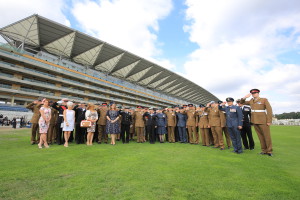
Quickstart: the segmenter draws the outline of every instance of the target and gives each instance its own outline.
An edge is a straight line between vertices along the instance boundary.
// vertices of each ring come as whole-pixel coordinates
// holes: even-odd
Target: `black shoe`
[[[105,144],[108,144],[108,142],[105,142]]]
[[[100,144],[102,143],[98,141],[97,143]]]
[[[254,148],[250,148],[250,150],[254,150]]]
[[[238,152],[234,150],[230,152],[236,153]]]
[[[271,153],[266,154],[271,157],[274,155]]]
[[[228,146],[228,150],[229,149],[232,147]]]
[[[258,153],[261,155],[266,155],[266,153],[262,152]]]
[[[224,148],[220,148],[220,150],[226,150]]]
[[[244,152],[237,152],[237,154],[242,154]]]

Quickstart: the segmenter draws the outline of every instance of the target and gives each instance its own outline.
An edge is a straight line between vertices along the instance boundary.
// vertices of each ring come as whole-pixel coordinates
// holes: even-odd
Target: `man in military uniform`
[[[193,104],[188,104],[188,106],[186,112],[185,112],[187,116],[187,123],[186,123],[188,131],[189,141],[190,144],[196,144],[197,137],[196,126],[196,120],[197,114],[195,110],[195,108]]]
[[[40,100],[35,100],[35,101],[31,103],[26,106],[27,109],[31,109],[33,113],[33,114],[32,118],[30,122],[32,123],[31,140],[31,144],[38,144],[40,139],[39,128],[38,122],[40,117],[40,113],[39,109],[40,109],[42,105],[42,101]]]
[[[174,113],[171,107],[169,107],[167,112],[165,112],[166,116],[167,123],[168,135],[168,139],[169,143],[175,143],[175,137],[174,133],[176,124],[176,116],[175,111]]]
[[[243,144],[245,149],[255,150],[254,149],[255,144],[253,139],[251,126],[250,121],[251,111],[251,107],[247,105],[244,105],[240,103],[240,99],[239,99],[235,102],[237,102],[241,109],[243,114],[243,127],[241,131],[241,135]]]
[[[56,109],[55,111],[55,109],[51,107],[51,117],[48,131],[47,136],[47,140],[48,144],[51,144],[55,142],[56,134],[56,124],[58,116],[58,113]],[[54,101],[49,101],[49,106],[52,106],[53,102]]]
[[[129,107],[125,107],[125,110],[124,111],[120,111],[121,119],[121,137],[123,144],[128,143],[129,143],[130,127],[130,126],[132,122],[132,116],[130,112],[129,111]],[[125,132],[126,134],[126,141],[125,138]]]
[[[223,102],[219,107],[220,110],[225,111],[226,115],[226,124],[231,137],[234,150],[233,152],[239,154],[243,152],[242,147],[241,136],[240,131],[242,128],[242,124],[243,124],[242,120],[243,114],[242,116],[242,112],[239,106],[233,105],[234,99],[230,97],[228,97],[227,99],[226,97],[226,102]],[[228,106],[225,106],[225,105],[227,101]]]
[[[225,137],[228,149],[230,149],[231,145],[231,141],[230,136],[228,129],[226,125],[226,112],[224,111],[222,111],[223,115],[220,116],[221,120],[222,134],[226,136]],[[222,101],[218,101],[218,103],[219,105],[223,103]]]
[[[198,128],[199,126],[202,142],[202,146],[208,146],[209,148],[209,128],[208,113],[204,111],[205,109],[205,105],[201,104],[199,106],[200,109],[197,114],[198,114]]]
[[[250,105],[251,109],[251,123],[253,124],[259,138],[261,144],[261,148],[262,152],[259,154],[265,154],[271,156],[273,156],[272,151],[272,143],[270,130],[270,126],[272,122],[272,108],[267,98],[262,98],[259,96],[260,90],[258,89],[251,89],[249,94],[245,96],[245,97],[241,99],[240,103],[247,105]],[[253,98],[249,101],[245,100],[250,97],[252,95]]]
[[[81,102],[79,105],[79,107],[75,109],[75,125],[76,125],[75,129],[76,133],[75,135],[76,143],[79,144],[84,144],[84,140],[86,133],[86,128],[79,127],[82,120],[85,120],[86,106],[84,102]]]
[[[208,114],[209,126],[211,129],[214,140],[214,147],[212,148],[220,148],[220,150],[224,150],[224,144],[222,132],[221,121],[221,116],[223,115],[222,111],[219,110],[218,106],[219,105],[214,102],[216,101],[210,101],[212,102],[208,103],[206,109],[205,107],[205,112],[209,113]]]
[[[107,145],[108,141],[108,134],[105,133],[106,129],[106,123],[107,119],[106,117],[108,109],[107,105],[108,104],[104,102],[98,110],[97,108],[98,114],[98,119],[97,123],[98,129],[98,144],[101,144],[103,140]]]
[[[185,113],[185,109],[182,107],[179,108],[181,109],[176,111],[177,119],[177,128],[179,132],[179,141],[182,143],[187,143],[186,125],[187,119],[187,115]]]
[[[137,143],[143,143],[144,141],[144,136],[143,136],[145,124],[143,114],[144,116],[144,112],[142,112],[142,108],[141,106],[137,106],[137,108],[133,115],[133,119],[137,135]]]
[[[149,139],[150,144],[154,144],[155,142],[155,131],[156,119],[156,115],[154,114],[154,110],[153,108],[149,108],[149,112],[146,112],[144,115],[145,122],[146,128],[146,138],[150,138]]]
[[[175,138],[175,142],[180,142],[180,140],[178,127],[176,124],[174,132]],[[175,105],[177,106],[174,106],[174,111],[176,115],[177,111],[178,113],[181,107],[179,105]]]

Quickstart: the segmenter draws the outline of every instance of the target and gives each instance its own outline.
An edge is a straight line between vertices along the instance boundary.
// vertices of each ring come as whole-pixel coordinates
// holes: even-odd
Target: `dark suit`
[[[75,115],[76,119],[75,118],[76,130],[75,135],[76,143],[79,144],[84,144],[84,137],[86,133],[86,128],[84,128],[80,127],[80,124],[82,120],[85,120],[85,117],[86,109],[81,108],[77,108],[75,111]]]
[[[177,127],[179,134],[179,139],[181,143],[186,143],[187,141],[186,127],[187,115],[185,114],[180,113],[176,113],[177,117]]]
[[[122,119],[121,122],[121,138],[123,143],[129,143],[130,127],[130,126],[132,123],[132,116],[130,112],[128,112],[120,111],[121,119]],[[125,138],[125,132],[126,134],[126,141]]]
[[[251,110],[250,106],[245,105],[241,107],[243,114],[243,127],[241,131],[241,135],[244,147],[246,148],[244,149],[254,149],[255,144],[253,138],[252,133],[251,126],[250,122]],[[249,139],[249,144],[248,142]],[[248,140],[247,138],[248,136]]]
[[[147,113],[144,114],[146,129],[146,136],[147,140],[149,137],[149,142],[152,144],[156,143],[155,142],[155,132],[156,120],[156,116],[153,112],[153,114],[151,114],[147,112]]]

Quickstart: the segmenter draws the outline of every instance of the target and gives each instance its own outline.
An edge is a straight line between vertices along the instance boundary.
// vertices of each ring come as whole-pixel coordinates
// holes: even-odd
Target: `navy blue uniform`
[[[251,126],[250,121],[251,111],[251,107],[246,105],[245,105],[241,107],[243,115],[243,127],[241,131],[241,135],[244,147],[247,149],[253,150],[255,145],[252,134]],[[248,136],[248,140],[247,138]],[[249,140],[249,144],[248,142]]]
[[[238,127],[243,125],[242,118],[243,120],[243,115],[240,107],[238,106],[233,105],[231,106],[227,106],[225,107],[219,106],[219,109],[226,112],[226,123],[232,142],[234,149],[234,151],[238,153],[242,153],[241,135],[239,130]]]
[[[182,143],[186,143],[187,141],[186,127],[187,115],[185,114],[180,113],[176,113],[177,117],[177,126],[179,134],[179,139],[181,142]]]
[[[166,115],[162,113],[158,113],[157,115],[156,113],[156,118],[157,118],[156,122],[157,130],[157,134],[161,135],[166,134],[166,127],[167,123],[166,119]]]
[[[122,116],[121,125],[121,136],[123,144],[126,142],[127,143],[129,143],[130,127],[130,126],[132,123],[132,116],[130,112],[127,112],[121,111],[118,113]],[[126,132],[126,136],[125,135]],[[125,138],[126,137],[126,141]]]
[[[156,114],[152,113],[152,114],[147,112],[147,113],[144,114],[145,123],[146,127],[145,126],[146,130],[146,136],[145,134],[146,139],[147,141],[149,137],[149,140],[150,144],[154,144],[155,142],[155,134],[156,118]]]

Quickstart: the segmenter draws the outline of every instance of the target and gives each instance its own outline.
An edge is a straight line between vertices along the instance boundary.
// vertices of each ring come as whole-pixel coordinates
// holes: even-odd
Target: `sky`
[[[240,98],[248,94],[250,89],[257,88],[261,90],[260,96],[268,99],[272,106],[275,114],[286,112],[300,112],[300,0],[242,0],[238,1],[234,0],[124,0],[28,0],[24,1],[18,0],[0,0],[0,28],[34,14],[38,14],[98,38],[158,64],[194,82],[224,101],[226,97]]]

